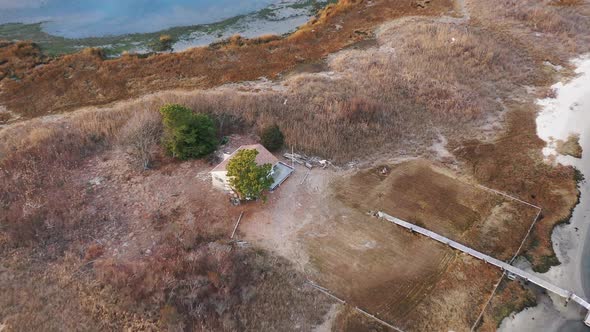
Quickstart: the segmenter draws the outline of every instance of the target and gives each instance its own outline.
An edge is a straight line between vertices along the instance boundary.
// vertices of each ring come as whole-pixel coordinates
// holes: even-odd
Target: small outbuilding
[[[241,146],[231,154],[225,157],[223,161],[210,171],[212,178],[212,183],[214,187],[227,191],[232,191],[227,174],[227,166],[232,157],[240,150],[251,149],[257,150],[258,154],[255,161],[259,165],[268,164],[272,165],[271,173],[268,175],[272,176],[274,181],[270,188],[271,191],[275,189],[289,177],[294,170],[293,167],[281,162],[270,152],[266,148],[260,144],[254,144],[252,145],[245,145]]]

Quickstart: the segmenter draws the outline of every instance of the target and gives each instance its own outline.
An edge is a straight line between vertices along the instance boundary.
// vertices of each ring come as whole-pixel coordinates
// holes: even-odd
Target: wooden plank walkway
[[[543,279],[533,274],[520,269],[509,264],[456,242],[441,235],[426,229],[407,222],[382,212],[378,212],[377,216],[388,221],[417,233],[421,234],[481,260],[498,267],[501,269],[554,293],[560,296],[568,301],[572,300],[580,305],[589,311],[585,321],[586,325],[590,326],[590,303],[582,297],[578,296],[571,291],[558,287]]]

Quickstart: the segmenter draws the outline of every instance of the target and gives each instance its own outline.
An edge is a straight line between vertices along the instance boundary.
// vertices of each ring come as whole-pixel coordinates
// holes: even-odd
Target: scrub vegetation
[[[118,138],[120,144],[136,162],[142,165],[143,169],[150,169],[154,157],[156,148],[162,137],[162,120],[160,115],[156,112],[144,111],[137,111],[122,128]]]
[[[284,136],[278,125],[272,125],[264,128],[260,136],[262,145],[270,151],[276,151],[282,148],[284,144]]]
[[[159,112],[124,109],[119,111],[90,112],[64,118],[51,124],[29,123],[2,131],[0,173],[0,249],[2,253],[2,278],[0,282],[0,315],[7,330],[38,330],[121,329],[181,330],[194,329],[211,331],[258,330],[288,330],[295,323],[307,330],[320,323],[331,301],[305,283],[305,278],[286,261],[259,249],[241,246],[227,241],[231,220],[235,220],[237,211],[231,209],[224,194],[212,189],[209,181],[195,180],[195,174],[208,171],[211,166],[203,161],[188,161],[181,167],[153,142],[150,129],[159,119]],[[145,155],[132,155],[133,164],[128,162],[127,153],[118,148],[122,142],[130,142],[123,146],[136,149],[137,133],[151,137],[137,149],[152,148],[151,169],[143,171],[134,163]]]
[[[324,321],[333,301],[308,285],[302,267],[277,256],[272,247],[261,249],[246,242],[226,240],[241,209],[228,205],[226,196],[212,188],[208,172],[213,167],[204,160],[186,160],[213,152],[219,137],[240,134],[246,137],[278,125],[286,143],[301,152],[331,160],[335,165],[419,156],[438,159],[477,183],[506,192],[544,208],[543,212],[522,252],[538,271],[556,263],[550,242],[553,226],[569,214],[578,197],[573,168],[544,164],[540,149],[545,145],[536,135],[534,98],[546,94],[548,86],[568,71],[568,57],[590,50],[590,10],[585,2],[520,0],[501,1],[465,0],[466,13],[450,0],[432,1],[422,9],[413,2],[347,0],[326,8],[291,36],[254,39],[233,38],[222,43],[181,53],[146,56],[129,55],[107,61],[102,51],[93,49],[51,59],[27,41],[0,43],[0,198],[0,294],[0,316],[9,330],[96,328],[102,329],[239,330],[310,330]],[[431,253],[431,244],[395,230],[379,231],[365,215],[368,204],[394,198],[395,193],[385,188],[368,196],[328,197],[346,212],[318,229],[356,237],[355,248],[333,236],[317,236],[313,228],[305,230],[315,255],[309,256],[316,277],[339,287],[339,294],[378,310],[397,303],[386,301],[402,294],[392,288],[403,269],[392,269],[388,262],[372,261],[388,272],[374,276],[373,294],[343,282],[336,272],[357,273],[359,285],[366,284],[366,270],[346,270],[346,264],[329,264],[332,257],[350,258],[353,252],[360,263],[372,244],[364,242],[368,233],[401,253],[419,243],[423,257],[405,256],[411,263],[422,262],[435,274],[423,275],[431,286],[409,293],[407,308],[398,307],[391,317],[410,329],[435,326],[451,317],[461,328],[470,327],[480,310],[500,272],[479,267],[479,263],[443,250]],[[480,330],[493,330],[504,316],[531,303],[528,293],[510,282],[501,288],[484,315]],[[444,195],[444,185],[440,195],[426,195],[439,207],[453,206],[470,226],[484,210],[460,200],[468,191],[459,188],[456,195]],[[345,311],[334,322],[333,329],[362,330],[374,323]],[[510,257],[518,239],[502,242],[490,235],[477,243],[502,257]],[[318,203],[301,197],[301,207],[278,194],[268,206],[297,206],[300,216],[313,218],[311,206]],[[493,211],[501,231],[515,214],[508,207]],[[350,182],[364,175],[376,186],[381,182],[378,174],[359,173],[356,177],[345,174]],[[277,225],[266,210],[266,224],[249,219],[246,227]],[[278,79],[194,91],[264,77]],[[479,239],[445,224],[440,226],[472,241]],[[297,69],[306,64],[321,64],[320,73]],[[192,139],[203,133],[205,144],[194,148]],[[361,209],[353,222],[345,218],[350,209]],[[423,191],[404,190],[409,197],[423,197]],[[391,185],[413,188],[391,176]],[[469,281],[469,293],[453,287]],[[435,294],[440,301],[424,302],[422,298]],[[166,137],[164,144],[154,139],[161,130]],[[346,249],[334,251],[327,240]],[[163,112],[164,128],[155,125]],[[66,113],[84,106],[101,105]],[[432,149],[443,138],[442,148]],[[405,286],[416,284],[408,277]],[[256,207],[243,208],[254,214]]]

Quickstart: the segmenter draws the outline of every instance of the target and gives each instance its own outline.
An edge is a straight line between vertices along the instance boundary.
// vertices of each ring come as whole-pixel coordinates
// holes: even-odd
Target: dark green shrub
[[[203,157],[213,152],[216,148],[218,144],[216,131],[213,120],[207,114],[194,113],[189,109],[183,106],[174,104],[163,106],[160,111],[163,117],[164,131],[164,137],[163,142],[166,149],[172,156],[181,159],[198,158]]]
[[[284,136],[280,129],[277,125],[273,125],[266,128],[262,131],[261,136],[261,144],[265,147],[270,151],[275,151],[283,147],[284,141]]]

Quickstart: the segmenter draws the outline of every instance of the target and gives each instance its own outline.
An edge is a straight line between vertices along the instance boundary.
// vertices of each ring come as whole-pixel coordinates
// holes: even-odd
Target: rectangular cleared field
[[[307,237],[306,242],[310,259],[309,277],[333,292],[338,297],[404,330],[413,331],[434,330],[443,326],[457,330],[469,329],[481,310],[486,298],[493,288],[493,283],[502,275],[499,270],[424,237],[410,233],[382,220],[357,213],[349,215],[338,215],[322,229],[314,231],[318,235]]]
[[[361,308],[383,320],[406,331],[443,330],[469,330],[486,302],[501,274],[500,270],[430,239],[410,232],[386,221],[371,216],[366,212],[379,210],[434,231],[499,259],[509,260],[517,249],[539,210],[514,200],[456,179],[452,174],[425,161],[416,160],[389,167],[382,173],[383,167],[363,171],[334,180],[325,208],[331,212],[326,222],[309,225],[302,233],[302,240],[309,256],[308,273],[312,279],[352,305]]]
[[[334,187],[336,198],[345,204],[360,211],[379,210],[435,232],[496,258],[504,260],[510,259],[515,253],[538,212],[536,208],[462,181],[454,177],[448,170],[434,166],[423,160],[414,160],[390,167],[385,166],[359,172],[351,177],[337,182]],[[388,167],[388,174],[382,174],[383,167]]]

